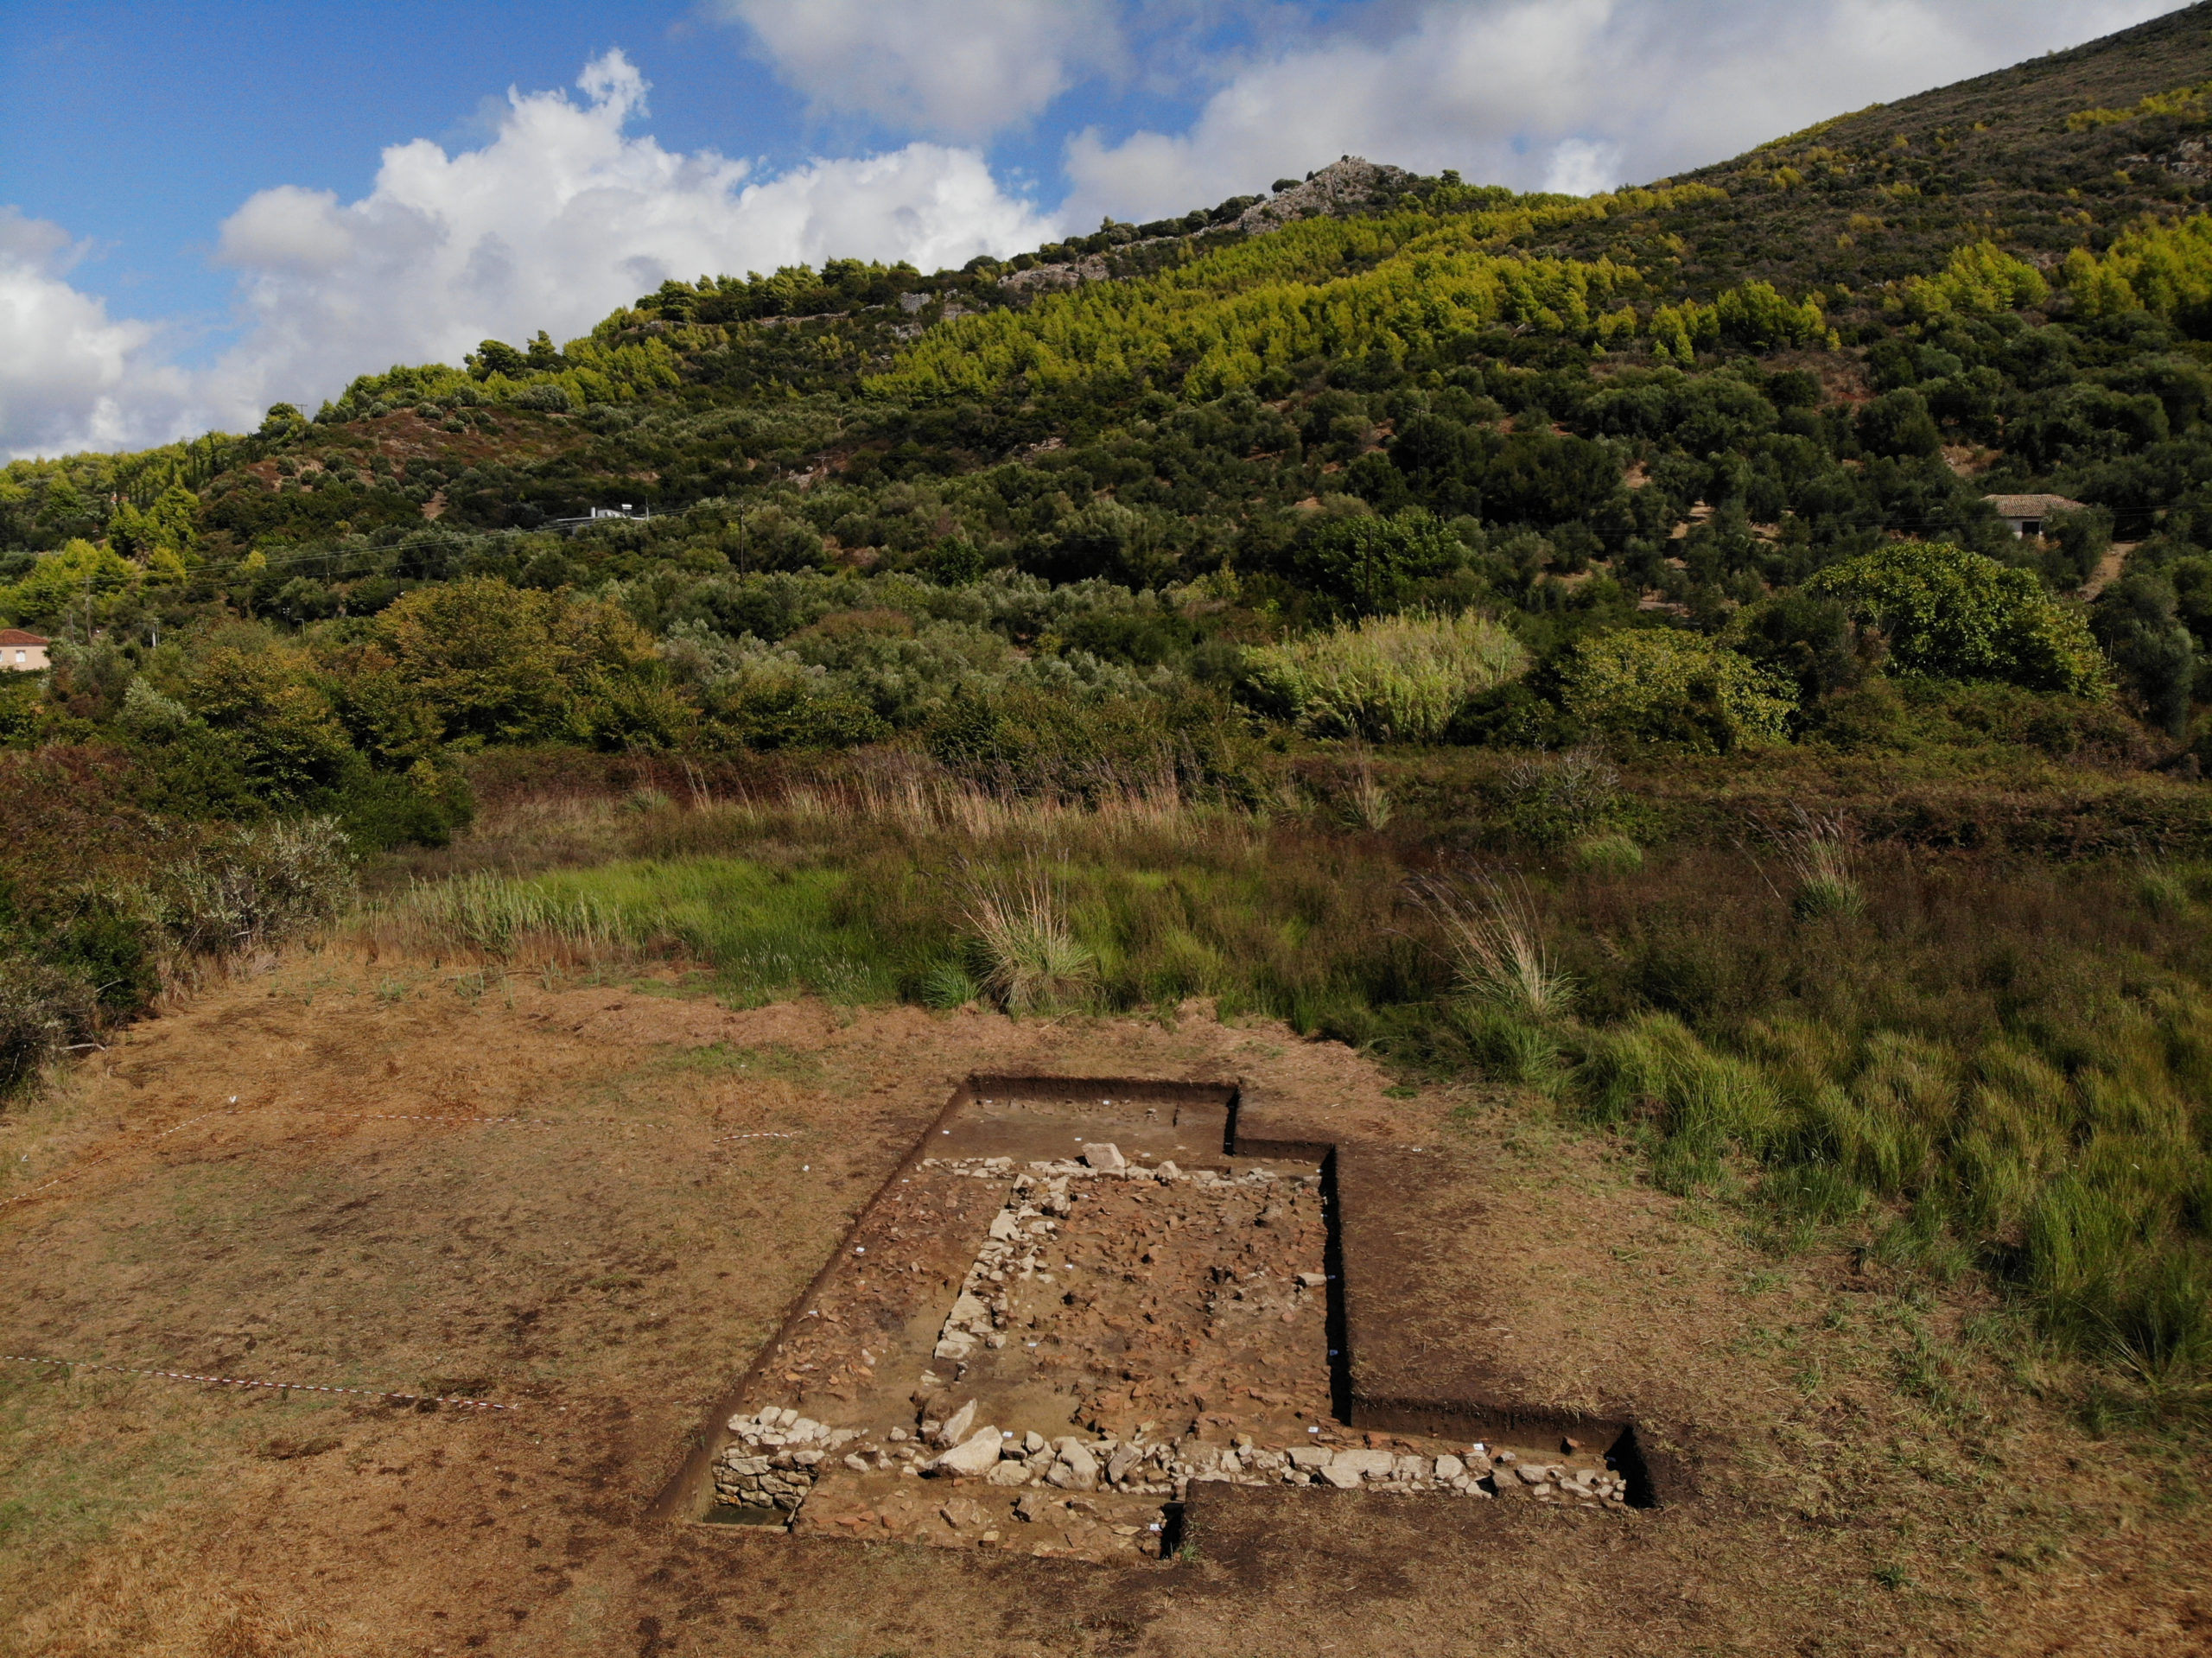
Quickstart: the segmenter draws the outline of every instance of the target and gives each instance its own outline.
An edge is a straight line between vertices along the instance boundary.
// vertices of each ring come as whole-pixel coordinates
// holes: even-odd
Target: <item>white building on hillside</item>
[[[42,670],[49,667],[48,647],[51,642],[48,638],[16,628],[0,629],[0,670],[29,671]]]
[[[1993,495],[1986,497],[2018,537],[2040,537],[2046,519],[2056,512],[2082,510],[2082,503],[2052,494],[2026,494],[2023,495]]]

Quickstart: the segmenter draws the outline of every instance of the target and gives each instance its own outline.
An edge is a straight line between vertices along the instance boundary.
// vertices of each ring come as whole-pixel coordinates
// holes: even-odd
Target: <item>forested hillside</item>
[[[2205,218],[2212,27],[2196,7],[2107,41],[1796,134],[1690,179],[1589,199],[1530,197],[1347,161],[1262,197],[933,275],[855,263],[665,284],[573,342],[486,343],[467,362],[368,373],[311,416],[279,404],[254,435],[9,467],[0,487],[0,616],[58,638],[55,672],[0,687],[0,727],[21,751],[60,745],[125,771],[154,810],[198,817],[332,805],[372,841],[431,834],[464,809],[460,756],[516,742],[714,755],[899,742],[963,753],[1014,703],[1166,740],[1205,786],[1250,786],[1226,752],[1252,734],[1556,746],[1598,735],[1729,753],[1747,741],[1875,745],[1951,735],[1946,691],[1897,696],[1901,676],[2071,699],[1997,723],[2081,734],[2100,754],[2168,758],[2190,738],[2200,651],[2212,642],[2212,221]],[[2066,670],[1915,644],[1858,581],[1811,581],[1903,538],[1972,551],[1956,579],[1979,604],[2065,638]],[[1322,695],[1314,676],[1351,671],[1358,621],[1387,613],[1452,689],[1408,725],[1384,686]],[[1588,689],[1595,662],[1629,649],[1737,690],[1634,708]],[[1472,607],[1518,642],[1516,671],[1461,661],[1428,633]],[[2015,540],[1985,497],[2063,496],[2038,538]]]
[[[454,835],[486,791],[588,777],[669,810],[664,793],[902,778],[1002,801],[1173,799],[1354,837],[1350,893],[1481,855],[1625,876],[1653,853],[1756,842],[1793,862],[1788,916],[1840,927],[1868,914],[1847,847],[2150,860],[2146,904],[2190,914],[2212,840],[2212,10],[2199,5],[2109,41],[1798,133],[1695,175],[1586,199],[1529,195],[1346,160],[1259,196],[935,274],[853,262],[664,284],[572,341],[485,342],[466,362],[368,372],[329,403],[146,453],[14,462],[0,477],[0,620],[54,638],[53,670],[0,677],[10,816],[0,1070],[11,1081],[141,1007],[191,962],[274,937],[341,901],[352,861]],[[1100,993],[1131,1006],[1205,988],[1433,1064],[1485,1067],[1624,1116],[1668,1108],[1683,1167],[1710,1171],[1728,1147],[1841,1185],[1796,1187],[1806,1214],[1853,1214],[1844,1188],[1912,1207],[1916,1237],[2018,1248],[2059,1167],[2010,1120],[1897,1124],[1840,1091],[1866,1074],[1968,1077],[2002,1046],[2019,1077],[2148,1065],[2171,1121],[2147,1128],[2103,1278],[2045,1251],[2046,1306],[2144,1309],[2181,1293],[2126,1276],[2174,1236],[2200,1249],[2212,1182],[2181,1100],[2198,1070],[2212,968],[2187,936],[2129,937],[2129,971],[2146,975],[2133,1058],[2098,1057],[2077,990],[2114,975],[2027,932],[1989,953],[1953,931],[1895,944],[1930,999],[1876,1007],[1833,976],[1840,944],[1746,966],[1748,942],[1641,935],[1599,899],[1577,923],[1584,1010],[1634,1028],[1563,1027],[1541,997],[1468,1023],[1450,974],[1382,944],[1378,916],[1300,899],[1301,928],[1341,921],[1342,951],[1294,962],[1186,918]],[[837,914],[906,940],[886,993],[954,1000],[982,988],[925,943],[941,925]],[[2048,495],[2017,537],[1990,498]],[[1264,909],[1265,870],[1215,873]]]

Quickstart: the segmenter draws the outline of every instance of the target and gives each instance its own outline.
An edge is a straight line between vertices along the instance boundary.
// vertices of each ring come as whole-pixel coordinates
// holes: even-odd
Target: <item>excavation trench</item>
[[[1236,1087],[1135,1080],[976,1077],[964,1085],[878,1192],[744,1377],[702,1426],[690,1457],[653,1506],[662,1517],[1098,1560],[1173,1552],[1183,1498],[1192,1483],[1316,1485],[1471,1501],[1516,1498],[1612,1509],[1652,1500],[1626,1425],[1528,1420],[1461,1399],[1362,1401],[1354,1393],[1334,1158],[1325,1144],[1238,1141]]]

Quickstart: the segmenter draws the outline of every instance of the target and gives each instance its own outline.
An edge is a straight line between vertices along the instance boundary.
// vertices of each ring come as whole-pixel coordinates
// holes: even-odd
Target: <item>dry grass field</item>
[[[677,975],[585,984],[331,948],[266,962],[137,1027],[0,1127],[11,1183],[0,1225],[0,1351],[127,1369],[0,1363],[0,1651],[256,1658],[455,1654],[993,1654],[1585,1653],[2194,1653],[2212,1639],[2212,1560],[2201,1466],[2179,1440],[2092,1439],[2025,1344],[1959,1339],[1992,1305],[1936,1298],[1842,1255],[1767,1254],[1731,1212],[1655,1192],[1630,1153],[1498,1091],[1407,1091],[1357,1054],[1256,1022],[1035,1020],[789,1004],[732,1012]],[[1430,1147],[1449,1174],[1410,1194],[1400,1230],[1426,1288],[1405,1310],[1406,1337],[1436,1351],[1506,1354],[1523,1385],[1567,1405],[1611,1400],[1665,1422],[1691,1475],[1661,1509],[1623,1515],[1320,1491],[1211,1491],[1193,1501],[1183,1559],[1108,1566],[644,1521],[709,1402],[725,1392],[960,1078],[976,1070],[1244,1079],[1351,1137]],[[184,1382],[129,1369],[486,1400],[513,1409]]]

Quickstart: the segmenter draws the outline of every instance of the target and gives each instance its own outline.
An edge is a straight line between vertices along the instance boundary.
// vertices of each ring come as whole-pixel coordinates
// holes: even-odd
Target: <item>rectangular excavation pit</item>
[[[1309,1484],[1486,1499],[1498,1494],[1615,1508],[1640,1495],[1606,1458],[1611,1433],[1569,1448],[1550,1430],[1476,1442],[1455,1421],[1352,1424],[1332,1173],[1325,1146],[1274,1142],[1268,1156],[1239,1155],[1234,1086],[1101,1079],[976,1077],[963,1087],[879,1192],[707,1432],[658,1511],[830,1534],[1101,1559],[1172,1550],[1181,1500],[1192,1483]]]

